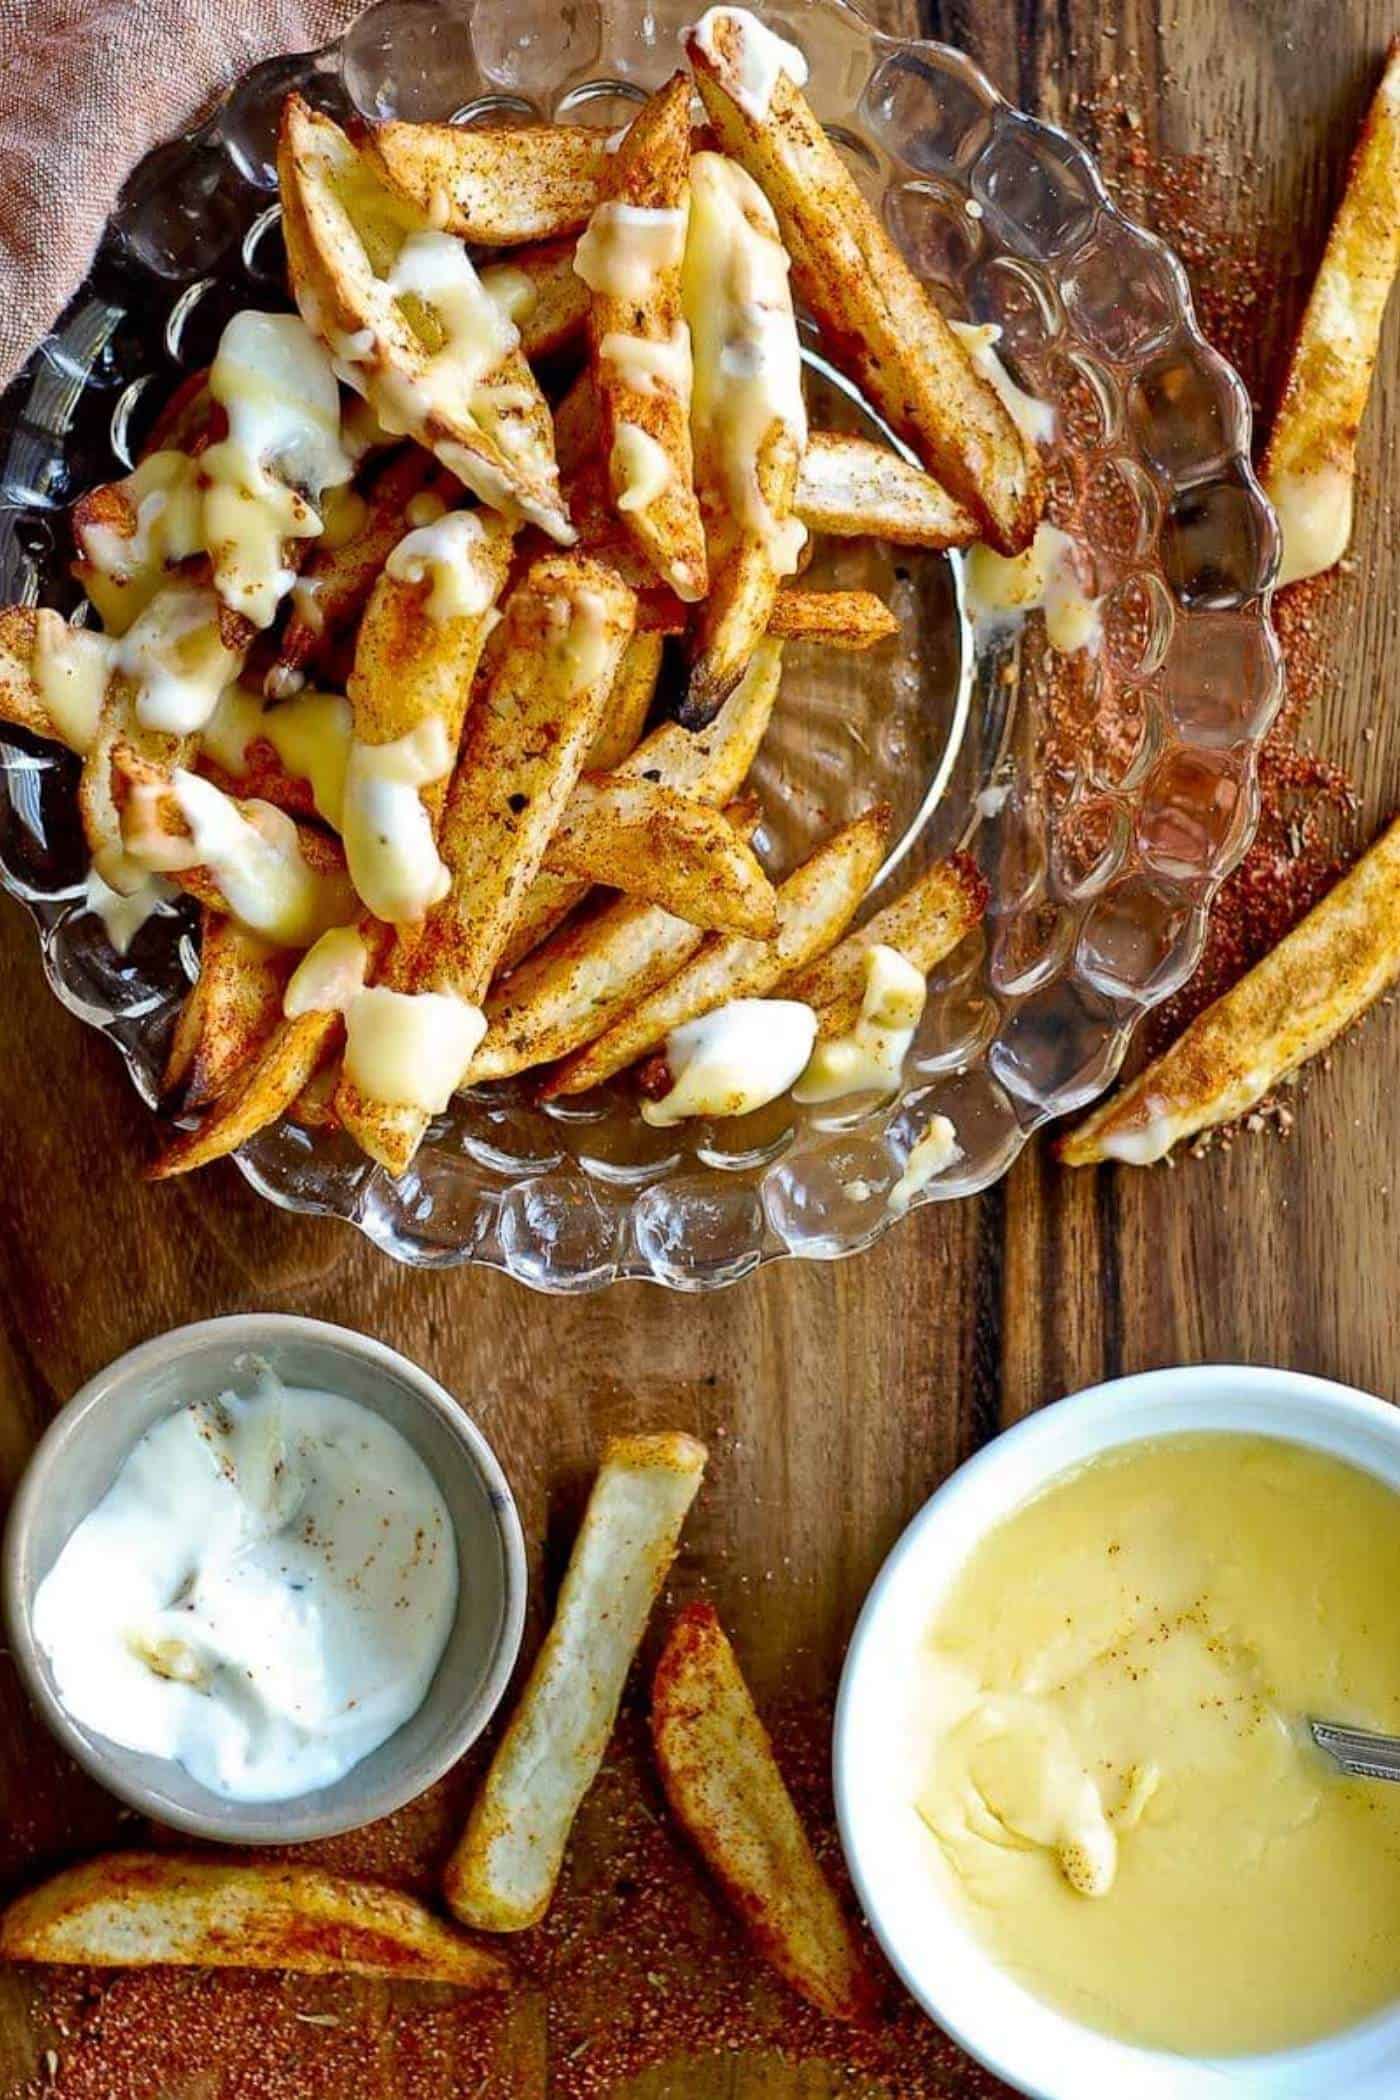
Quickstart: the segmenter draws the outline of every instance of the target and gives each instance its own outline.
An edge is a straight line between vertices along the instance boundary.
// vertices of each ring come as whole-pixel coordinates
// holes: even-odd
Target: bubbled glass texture
[[[741,1121],[649,1130],[624,1084],[542,1109],[522,1082],[467,1093],[434,1126],[411,1172],[395,1184],[340,1135],[278,1124],[238,1155],[247,1179],[280,1206],[346,1218],[394,1258],[420,1266],[484,1262],[544,1291],[587,1291],[628,1276],[692,1291],[727,1285],[777,1255],[831,1258],[864,1249],[896,1223],[886,1201],[909,1148],[935,1112],[952,1117],[962,1153],[916,1200],[959,1198],[996,1180],[1040,1122],[1088,1103],[1114,1077],[1135,1021],[1195,967],[1213,891],[1246,847],[1256,816],[1256,757],[1282,689],[1268,606],[1277,527],[1249,467],[1250,417],[1241,383],[1197,332],[1182,267],[1160,242],[1115,211],[1087,154],[1061,131],[1012,109],[968,60],[947,47],[884,38],[839,0],[783,0],[764,16],[808,56],[811,99],[911,264],[951,313],[999,324],[1015,376],[1058,409],[1049,510],[1083,542],[1105,627],[1098,653],[1051,661],[1037,623],[971,644],[957,560],[876,546],[829,545],[811,570],[813,582],[877,587],[897,610],[900,638],[864,658],[790,646],[781,704],[754,775],[767,811],[759,843],[779,873],[836,822],[881,795],[895,803],[897,841],[875,905],[934,856],[965,844],[992,891],[986,925],[937,970],[899,1098],[800,1110],[785,1100]],[[335,47],[258,66],[195,133],[157,150],[126,183],[86,284],[0,404],[0,599],[79,609],[63,512],[84,488],[125,469],[180,375],[204,365],[233,310],[284,301],[272,155],[277,106],[293,85],[326,110],[482,123],[549,117],[615,128],[672,69],[695,0],[378,1]],[[118,959],[83,902],[84,852],[74,802],[76,762],[9,731],[0,744],[0,880],[34,915],[50,984],[67,1006],[115,1041],[145,1099],[153,1102],[173,1014],[196,964],[189,910],[168,906]],[[814,416],[862,430],[880,427],[809,346]]]

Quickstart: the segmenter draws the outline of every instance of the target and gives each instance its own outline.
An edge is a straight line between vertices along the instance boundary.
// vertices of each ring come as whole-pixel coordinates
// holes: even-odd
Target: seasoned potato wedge
[[[585,772],[609,772],[632,754],[640,739],[654,699],[662,663],[663,637],[653,633],[635,633],[623,656],[600,730],[585,757]]]
[[[609,166],[606,135],[594,128],[564,125],[526,125],[496,128],[468,128],[453,124],[388,122],[367,125],[354,135],[383,181],[417,208],[431,225],[482,246],[501,247],[553,238],[582,229],[597,200]]]
[[[691,203],[682,279],[682,299],[693,347],[692,421],[696,479],[705,523],[710,591],[696,618],[690,684],[679,715],[686,727],[697,728],[711,720],[742,674],[768,622],[780,580],[795,570],[806,534],[792,511],[807,427],[802,391],[800,347],[788,278],[788,260],[772,210],[758,185],[732,160],[702,152],[691,161]]]
[[[889,828],[890,810],[885,804],[869,810],[818,848],[778,889],[778,930],[770,941],[714,934],[670,980],[629,1010],[584,1049],[564,1061],[545,1082],[544,1097],[581,1093],[615,1075],[662,1042],[675,1028],[734,999],[764,997],[793,972],[831,947],[841,936],[878,870]]]
[[[340,371],[370,403],[385,429],[412,435],[487,504],[529,519],[565,545],[574,537],[560,502],[549,411],[520,346],[519,333],[479,279],[463,245],[388,191],[339,127],[292,94],[284,105],[278,163],[292,288],[306,323],[332,351]]]
[[[907,889],[819,959],[782,982],[777,996],[807,1004],[817,1013],[819,1039],[847,1034],[859,1017],[865,990],[867,950],[876,943],[895,949],[925,976],[956,946],[982,917],[988,893],[986,881],[969,857],[960,854],[932,866]]]
[[[1058,1156],[1072,1166],[1109,1160],[1143,1166],[1162,1158],[1184,1139],[1245,1114],[1289,1074],[1320,1052],[1367,1009],[1400,974],[1400,825],[1398,819],[1302,921],[1234,986],[1195,1019],[1161,1057],[1098,1106],[1057,1144]]]
[[[312,1867],[269,1864],[240,1865],[136,1851],[103,1854],[68,1869],[10,1903],[0,1918],[0,1959],[115,1967],[177,1964],[359,1975],[450,1983],[473,1989],[504,1989],[510,1974],[501,1959],[478,1948],[446,1926],[415,1900],[379,1884],[332,1875]]]
[[[673,1432],[615,1438],[607,1445],[557,1601],[554,1619],[445,1872],[444,1890],[449,1907],[463,1922],[487,1931],[518,1931],[538,1923],[549,1907],[574,1817],[598,1770],[613,1728],[627,1675],[651,1610],[673,1560],[684,1520],[699,1487],[707,1457],[706,1447],[687,1435]]]
[[[775,928],[776,896],[756,857],[716,808],[645,778],[594,774],[580,777],[546,853],[546,866],[560,874],[605,882],[631,896],[651,901],[701,926],[767,937]]]
[[[1285,584],[1323,572],[1341,559],[1351,539],[1358,436],[1376,364],[1385,309],[1400,260],[1400,35],[1392,41],[1384,74],[1367,116],[1300,329],[1262,465],[1263,482],[1278,511],[1284,541],[1278,583]]]
[[[853,651],[866,650],[895,635],[899,624],[891,611],[876,594],[863,590],[818,591],[789,586],[776,595],[766,631],[776,639],[819,642],[829,647]]]
[[[832,1887],[819,1864],[773,1755],[771,1743],[713,1607],[699,1603],[683,1610],[673,1623],[652,1682],[651,1731],[665,1792],[672,1811],[706,1862],[755,1945],[789,1986],[831,2018],[868,2022],[878,2010],[878,1989]]]
[[[199,973],[180,1011],[166,1064],[162,1090],[168,1095],[178,1091],[183,1111],[203,1108],[226,1093],[236,1078],[272,1035],[282,1017],[282,1000],[295,956],[291,952],[274,948],[232,920],[205,907],[202,912]]]
[[[569,239],[521,247],[501,261],[485,266],[480,273],[483,286],[519,331],[521,352],[532,362],[557,356],[583,334],[589,305],[589,292],[573,268],[575,242]]]
[[[57,612],[46,608],[11,606],[0,608],[0,721],[85,755],[95,740],[110,675],[110,656],[100,636],[89,636],[88,630],[70,629]]]
[[[87,491],[74,506],[71,523],[77,555],[72,568],[108,634],[123,635],[181,563],[205,553],[204,520],[197,459],[182,451],[166,449],[146,454],[126,478]]]
[[[681,268],[689,201],[691,87],[680,71],[651,97],[631,123],[605,170],[599,201],[579,248],[576,266],[590,289],[590,359],[612,504],[654,572],[686,602],[702,599],[707,587],[706,544],[695,487],[690,421],[692,375],[690,333],[682,311]]]
[[[685,43],[701,96],[722,148],[745,167],[768,197],[792,262],[795,287],[815,315],[840,363],[953,497],[974,515],[980,536],[1005,555],[1029,545],[1043,505],[1044,485],[1039,459],[889,238],[790,73],[778,69],[766,101],[747,92],[746,26],[741,10],[713,9]]]
[[[488,1030],[468,1069],[464,1084],[503,1077],[564,1057],[607,1028],[615,1017],[667,980],[696,952],[706,935],[701,926],[634,897],[621,894],[579,914],[535,950],[493,990],[486,1007]],[[725,814],[740,839],[750,839],[760,816],[756,801],[731,804]]]
[[[885,445],[847,433],[812,431],[802,457],[795,499],[797,514],[809,530],[843,538],[870,536],[898,544],[938,549],[967,545],[977,537],[977,522],[967,508],[949,496],[938,481]]]
[[[691,733],[670,722],[656,728],[616,770],[625,777],[649,777],[695,799],[719,805],[733,797],[747,777],[772,714],[781,681],[782,649],[779,643],[764,640],[756,650],[748,672],[712,724],[703,732]],[[513,968],[549,934],[586,895],[587,884],[543,870],[522,905],[501,960],[506,968]]]

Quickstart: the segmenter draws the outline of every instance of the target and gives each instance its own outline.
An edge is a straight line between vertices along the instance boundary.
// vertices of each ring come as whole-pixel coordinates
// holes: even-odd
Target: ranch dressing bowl
[[[308,1318],[253,1313],[177,1329],[138,1347],[92,1378],[54,1420],[33,1455],[14,1501],[4,1543],[4,1606],[11,1648],[40,1715],[75,1760],[126,1804],[191,1837],[240,1844],[300,1842],[349,1830],[388,1814],[422,1793],[464,1753],[491,1719],[515,1664],[525,1616],[526,1568],[519,1516],[497,1458],[459,1404],[426,1373],[377,1340]],[[90,1657],[70,1581],[62,1615],[35,1600],[76,1539],[70,1566],[86,1580],[110,1544],[131,1590],[145,1492],[157,1528],[165,1476],[176,1498],[169,1511],[176,1554],[191,1551],[188,1499],[202,1481],[194,1431],[170,1446],[171,1419],[189,1412],[211,1445],[210,1536],[226,1531],[209,1614],[186,1621],[167,1608],[149,1620],[159,1633],[182,1632],[153,1680],[199,1729],[203,1692],[197,1671],[201,1634],[208,1629],[223,1663],[216,1691],[246,1664],[254,1681],[259,1647],[240,1620],[265,1601],[271,1697],[283,1700],[306,1677],[309,1713],[325,1717],[335,1705],[337,1679],[368,1706],[386,1688],[387,1731],[343,1770],[328,1756],[329,1778],[281,1798],[242,1798],[195,1777],[176,1757],[127,1746],[99,1730],[100,1699],[78,1699],[78,1666],[89,1664],[115,1715],[129,1664],[96,1609]],[[365,1654],[357,1653],[354,1609],[338,1619],[340,1652],[326,1651],[324,1685],[306,1626],[274,1591],[303,1592],[333,1560],[339,1511],[347,1590],[373,1598],[376,1530],[393,1542],[394,1579],[365,1621]],[[297,1482],[262,1480],[258,1409],[275,1388],[284,1388],[288,1472],[307,1467],[306,1525],[288,1507]],[[249,1576],[238,1525],[250,1527],[266,1580]],[[351,1440],[357,1433],[368,1457],[361,1501]],[[108,1519],[105,1535],[81,1530],[101,1504]],[[162,1438],[143,1447],[144,1467],[127,1468],[135,1448],[155,1430]],[[285,1767],[299,1786],[315,1759]],[[395,1726],[392,1678],[405,1671]],[[403,1615],[402,1645],[385,1611]],[[252,1512],[235,1506],[235,1494],[251,1496]],[[236,1395],[232,1417],[216,1403]]]

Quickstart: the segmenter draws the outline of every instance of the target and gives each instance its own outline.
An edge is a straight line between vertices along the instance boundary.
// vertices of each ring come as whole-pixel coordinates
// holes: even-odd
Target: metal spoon
[[[1372,1732],[1310,1718],[1307,1724],[1313,1741],[1347,1775],[1400,1782],[1400,1737]]]

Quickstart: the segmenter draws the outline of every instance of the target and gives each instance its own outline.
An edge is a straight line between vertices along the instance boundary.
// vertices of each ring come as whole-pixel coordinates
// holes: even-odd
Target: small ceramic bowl
[[[920,1830],[912,1804],[909,1741],[902,1719],[901,1685],[937,1606],[982,1536],[1057,1476],[1114,1447],[1176,1433],[1217,1431],[1270,1436],[1316,1448],[1353,1464],[1400,1491],[1400,1408],[1322,1379],[1264,1368],[1200,1367],[1147,1373],[1090,1389],[1033,1417],[997,1439],[944,1483],[897,1542],[870,1592],[851,1641],[838,1698],[834,1748],[836,1804],[842,1842],[860,1901],[890,1961],[920,2004],[968,2052],[1032,2100],[1083,2100],[1109,2094],[1144,2100],[1390,2100],[1400,2091],[1400,2003],[1319,2042],[1287,2051],[1209,2059],[1142,2049],[1089,2029],[1029,1993],[1009,1975],[940,1898],[936,1880],[916,1864]]]
[[[53,1421],[34,1453],[13,1504],[4,1543],[4,1607],[12,1651],[39,1713],[66,1750],[117,1798],[166,1825],[200,1839],[242,1844],[289,1843],[334,1835],[380,1818],[420,1795],[464,1753],[489,1722],[510,1678],[522,1635],[527,1579],[521,1524],[505,1477],[487,1442],[452,1396],[429,1375],[381,1342],[336,1326],[296,1316],[250,1314],[221,1318],[174,1330],[134,1349],[91,1379]],[[287,1384],[335,1391],[381,1415],[408,1440],[435,1479],[450,1511],[459,1555],[459,1602],[447,1645],[422,1706],[387,1741],[332,1785],[282,1802],[250,1803],[225,1800],[200,1784],[174,1762],[130,1750],[75,1722],[62,1705],[31,1625],[34,1595],[74,1529],[97,1503],[141,1435],[177,1408],[238,1386],[255,1364],[268,1364]]]

